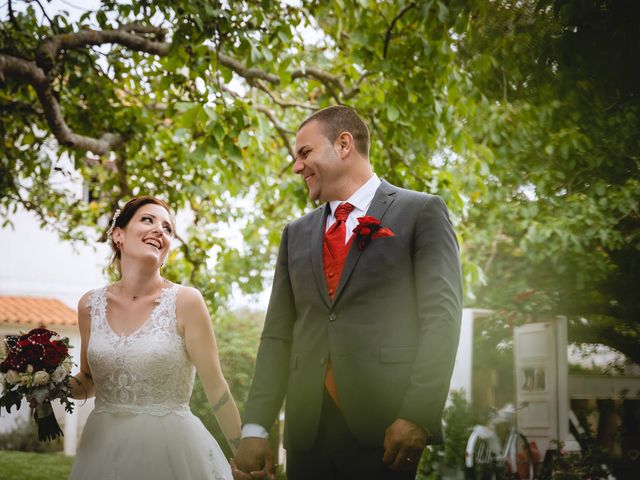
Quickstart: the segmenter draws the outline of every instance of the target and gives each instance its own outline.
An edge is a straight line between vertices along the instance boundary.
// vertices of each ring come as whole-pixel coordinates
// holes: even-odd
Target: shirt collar
[[[381,183],[381,181],[378,176],[374,173],[370,179],[366,182],[353,194],[348,199],[344,201],[354,205],[355,209],[366,212],[373,199],[376,192]],[[334,214],[335,210],[343,201],[336,200],[329,202],[332,216]]]

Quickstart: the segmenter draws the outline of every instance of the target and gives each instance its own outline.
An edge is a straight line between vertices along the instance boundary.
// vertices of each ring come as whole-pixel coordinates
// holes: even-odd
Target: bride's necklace
[[[119,290],[122,295],[128,298],[131,298],[132,301],[136,301],[137,299],[141,297],[141,295],[133,295],[125,293],[121,284],[117,284]],[[161,283],[162,285],[167,284],[170,282],[168,280],[163,278]]]

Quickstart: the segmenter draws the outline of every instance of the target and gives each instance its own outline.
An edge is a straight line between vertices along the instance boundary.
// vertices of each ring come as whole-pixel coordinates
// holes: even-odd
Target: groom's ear
[[[346,131],[337,136],[336,143],[338,148],[338,152],[341,158],[344,158],[353,152],[354,146],[354,140],[352,134]]]

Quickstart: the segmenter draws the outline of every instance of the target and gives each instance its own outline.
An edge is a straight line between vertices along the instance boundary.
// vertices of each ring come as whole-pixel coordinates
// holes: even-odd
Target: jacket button
[[[320,364],[323,365],[325,365],[327,363],[327,359],[326,357],[322,357],[320,360]]]
[[[338,318],[337,317],[335,313],[331,313],[328,318],[330,319],[328,320],[332,322],[334,321]]]

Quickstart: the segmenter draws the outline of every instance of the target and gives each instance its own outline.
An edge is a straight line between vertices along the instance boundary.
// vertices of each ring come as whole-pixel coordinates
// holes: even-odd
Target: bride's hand
[[[256,479],[266,478],[275,480],[275,466],[273,462],[273,457],[271,449],[267,440],[256,437],[247,437],[242,440],[238,448],[234,459],[238,466],[237,469],[250,475],[249,477],[237,477],[241,479],[249,478]]]
[[[233,459],[230,459],[231,471],[232,471],[233,479],[236,480],[252,480],[253,477],[249,474],[244,472],[239,469],[238,468]]]

